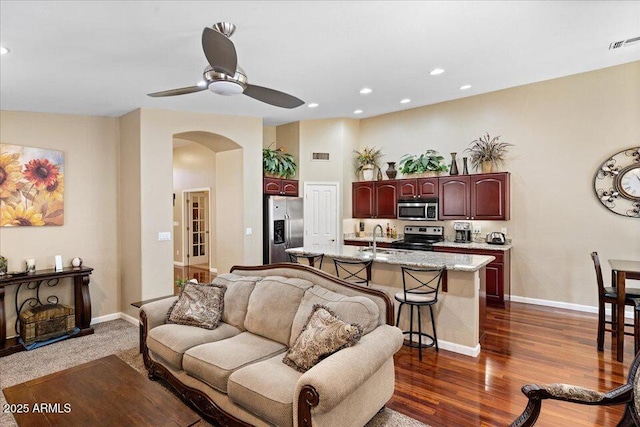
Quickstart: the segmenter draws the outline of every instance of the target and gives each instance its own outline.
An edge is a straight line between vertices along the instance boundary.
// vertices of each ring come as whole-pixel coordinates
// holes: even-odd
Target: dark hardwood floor
[[[628,369],[633,359],[633,337],[626,337],[624,363],[617,362],[611,350],[611,336],[607,333],[604,352],[596,351],[596,335],[597,319],[595,314],[511,302],[506,309],[487,308],[487,335],[482,345],[481,356],[474,358],[442,350],[437,354],[433,348],[423,352],[423,362],[418,361],[417,350],[404,347],[396,354],[396,392],[387,406],[436,427],[467,426],[508,426],[525,408],[527,400],[519,389],[526,383],[568,383],[606,391],[626,383]],[[544,401],[537,426],[615,426],[622,415],[622,407],[598,407],[559,402]]]

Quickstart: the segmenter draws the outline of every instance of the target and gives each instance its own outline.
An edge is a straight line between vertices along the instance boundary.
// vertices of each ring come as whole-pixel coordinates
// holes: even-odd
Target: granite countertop
[[[315,247],[303,247],[287,249],[286,252],[297,254],[314,254],[322,253],[327,256],[355,260],[372,260],[383,263],[419,267],[439,267],[446,266],[447,270],[458,271],[475,272],[488,264],[496,258],[491,256],[460,254],[392,249],[378,248],[375,255],[367,248],[340,244],[332,244]]]
[[[503,245],[495,245],[484,242],[458,243],[445,241],[445,242],[434,243],[433,246],[437,247],[460,248],[461,250],[466,249],[492,250],[497,251],[506,251],[512,248],[512,244],[508,242]]]
[[[364,237],[356,237],[356,236],[352,234],[353,235],[346,235],[344,236],[344,240],[354,241],[373,242],[373,238],[371,235]],[[391,243],[395,241],[403,239],[402,238],[402,236],[392,238],[390,237],[381,237],[377,236],[376,241],[377,243],[382,242],[387,243]]]

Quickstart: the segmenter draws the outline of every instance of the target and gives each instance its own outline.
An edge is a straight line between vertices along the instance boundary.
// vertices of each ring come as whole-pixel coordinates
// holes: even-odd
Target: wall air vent
[[[640,43],[640,36],[636,37],[635,37],[624,40],[617,41],[610,43],[609,48],[609,50],[618,49],[618,48],[625,47]]]
[[[329,161],[330,159],[330,154],[328,153],[313,152],[312,155],[312,161]]]

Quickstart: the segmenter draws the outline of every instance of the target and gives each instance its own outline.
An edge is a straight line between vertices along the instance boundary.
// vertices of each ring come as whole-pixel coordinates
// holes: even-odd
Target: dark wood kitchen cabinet
[[[510,173],[500,173],[439,177],[439,190],[440,220],[457,219],[486,220],[510,220]]]
[[[446,247],[440,247],[434,246],[434,252],[462,253],[467,254],[492,256],[496,259],[486,266],[486,300],[488,305],[500,307],[505,307],[505,295],[510,296],[510,278],[511,274],[510,265],[510,261],[511,249],[501,250],[468,249],[464,248]]]
[[[381,181],[356,182],[352,184],[352,214],[353,218],[380,218],[393,219],[397,217],[397,200],[398,196],[396,180]]]
[[[438,177],[434,178],[428,178],[406,179],[398,180],[398,197],[401,199],[417,198],[415,199],[438,197],[439,186],[438,183]]]
[[[270,195],[275,195],[298,196],[299,192],[299,184],[297,180],[263,177],[263,193]]]

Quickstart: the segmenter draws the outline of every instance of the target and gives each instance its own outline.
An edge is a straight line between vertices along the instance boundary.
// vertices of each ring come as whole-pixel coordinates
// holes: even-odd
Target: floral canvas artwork
[[[4,227],[25,226],[55,226],[64,225],[64,155],[61,151],[5,144],[0,144],[0,226]]]

